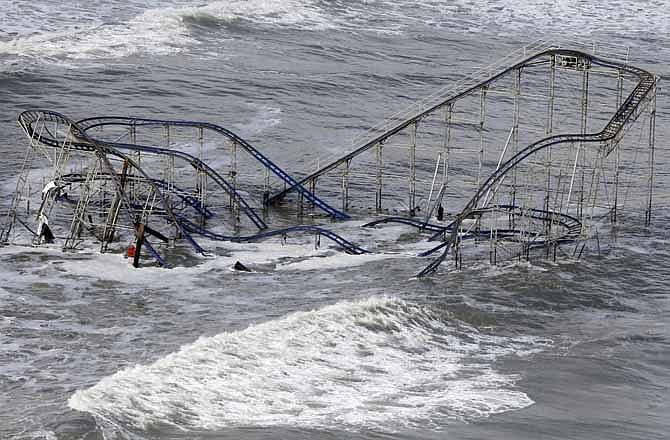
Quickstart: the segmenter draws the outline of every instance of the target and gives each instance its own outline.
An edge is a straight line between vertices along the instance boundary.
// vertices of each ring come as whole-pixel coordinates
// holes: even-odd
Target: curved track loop
[[[249,236],[228,236],[212,232],[176,214],[158,188],[166,189],[167,183],[161,180],[152,178],[132,160],[118,150],[140,151],[166,155],[184,159],[197,169],[201,169],[211,173],[210,177],[220,178],[221,185],[229,189],[251,213],[256,215],[240,195],[235,192],[234,188],[204,162],[186,153],[168,149],[102,141],[90,137],[86,131],[103,123],[99,120],[109,118],[91,118],[84,121],[84,128],[59,113],[46,110],[32,110],[21,113],[19,121],[28,136],[49,147],[62,148],[62,142],[43,133],[37,133],[33,126],[36,121],[47,121],[56,120],[71,126],[72,135],[78,140],[69,144],[71,149],[96,153],[99,158],[110,154],[128,162],[149,183],[159,196],[166,214],[170,220],[187,240],[192,243],[199,253],[205,252],[193,239],[191,234],[196,234],[215,240],[236,242],[240,243],[258,241],[274,236],[282,236],[293,233],[314,233],[332,240],[350,254],[357,255],[371,253],[329,230],[315,226],[300,226],[266,232]],[[176,193],[184,202],[208,217],[212,215],[211,211],[201,205],[199,200],[187,195],[180,195],[178,189]],[[121,189],[120,176],[105,158],[105,173],[96,177],[111,180]],[[141,120],[126,118],[114,118],[114,125],[123,125],[139,123],[144,124],[155,124],[174,123],[174,121]],[[143,243],[160,265],[165,265],[165,261],[145,238]],[[131,219],[135,219],[134,206],[121,190],[122,199]],[[84,178],[78,175],[64,175],[64,182],[73,183]],[[200,126],[200,123],[187,123],[183,126]],[[235,136],[235,142],[243,141]],[[264,228],[268,227],[258,218]],[[89,124],[95,120],[96,124]]]
[[[578,218],[564,213],[540,209],[530,208],[525,208],[513,205],[489,205],[485,207],[471,210],[470,215],[466,218],[472,218],[488,212],[503,212],[514,215],[521,218],[525,217],[546,222],[548,221],[559,226],[567,228],[570,233],[577,233],[581,232],[582,224]],[[442,228],[430,237],[429,241],[437,240],[440,236],[458,226],[458,219],[453,221],[446,226]]]
[[[111,144],[97,141],[89,137],[74,121],[59,113],[48,110],[35,109],[23,112],[19,116],[18,121],[28,137],[48,147],[55,148],[61,148],[62,144],[57,139],[45,136],[34,129],[33,124],[39,121],[57,122],[69,127],[71,132],[66,135],[73,135],[77,141],[70,143],[68,147],[77,150],[94,152],[101,164],[102,168],[110,177],[114,183],[117,192],[125,208],[125,212],[131,225],[135,224],[139,216],[126,194],[117,172],[109,160],[108,155],[114,156],[125,161],[143,177],[152,188],[166,213],[168,220],[177,228],[180,233],[194,248],[198,253],[205,254],[204,249],[198,245],[185,228],[180,224],[166,199],[151,177],[136,163],[130,158],[119,151]],[[150,243],[144,237],[143,242],[146,248],[161,267],[167,265],[165,261]]]
[[[448,241],[450,246],[445,246],[442,255],[434,261],[416,276],[420,277],[434,273],[445,259],[450,250],[456,243],[455,234],[463,220],[471,218],[477,214],[478,210],[484,208],[479,206],[480,202],[486,202],[487,194],[496,192],[501,181],[508,173],[525,160],[536,153],[555,145],[567,145],[577,142],[588,144],[598,144],[600,153],[604,156],[608,155],[614,150],[627,123],[636,119],[644,105],[645,101],[656,85],[657,78],[649,72],[626,64],[616,63],[576,51],[556,50],[543,53],[532,57],[524,63],[543,55],[550,54],[576,55],[588,58],[592,64],[608,68],[618,69],[637,76],[639,80],[635,87],[602,130],[596,133],[580,134],[562,134],[546,137],[524,148],[505,162],[494,172],[487,179],[479,188],[463,209],[451,226],[452,232],[452,238]]]
[[[580,220],[573,216],[559,212],[531,208],[527,208],[511,205],[491,205],[480,209],[472,210],[468,218],[472,219],[487,213],[502,213],[508,215],[513,215],[521,219],[528,218],[541,221],[553,225],[562,227],[565,231],[562,235],[556,235],[550,242],[563,242],[572,241],[579,237],[582,231],[582,224]],[[517,229],[497,229],[494,231],[480,229],[474,232],[470,231],[463,233],[459,236],[461,240],[472,237],[486,237],[494,232],[498,237],[513,238],[523,234],[539,237],[539,234]],[[459,227],[459,220],[455,220],[435,234],[428,241],[436,240],[448,232],[452,232]],[[433,248],[418,255],[420,256],[428,256],[450,244],[452,239],[451,235],[445,237],[445,241]],[[537,245],[547,240],[541,240],[533,242]]]
[[[236,143],[260,163],[308,201],[335,219],[342,220],[351,218],[348,215],[334,208],[305,188],[301,183],[297,181],[268,158],[246,141],[234,133],[218,125],[206,122],[163,120],[107,116],[82,119],[78,122],[85,131],[98,127],[111,126],[111,125],[132,127],[145,126],[158,126],[187,127],[208,130],[216,133]]]
[[[295,184],[295,180],[268,159],[246,141],[229,130],[214,124],[199,122],[117,117],[108,117],[104,116],[84,119],[78,122],[87,131],[97,127],[114,126],[136,127],[141,126],[172,126],[209,129],[216,132],[235,142],[242,147],[261,163],[290,185]],[[183,227],[192,233],[219,241],[226,241],[242,243],[258,241],[275,236],[282,236],[293,233],[315,233],[330,239],[344,249],[346,253],[357,255],[371,253],[329,230],[315,226],[299,226],[265,232],[247,236],[233,236],[214,233],[180,216],[179,220]],[[183,158],[196,168],[205,170],[215,178],[220,179],[222,185],[226,186],[228,193],[235,196],[246,207],[245,211],[259,228],[264,229],[268,228],[231,184],[205,163],[191,155],[179,151],[156,147],[141,146],[133,144],[113,143],[117,148],[162,154]],[[336,219],[345,219],[349,216],[331,207],[304,188],[299,192],[308,200]]]
[[[420,272],[415,276],[420,278],[436,272],[439,267],[456,245],[470,234],[468,230],[466,234],[460,232],[464,220],[476,218],[485,212],[504,211],[520,217],[527,217],[563,227],[566,233],[550,239],[546,238],[531,242],[531,246],[539,246],[550,242],[556,244],[575,241],[582,233],[582,224],[580,220],[565,213],[535,209],[531,209],[508,205],[492,206],[464,210],[457,215],[455,220],[446,227],[444,231],[435,234],[430,238],[435,239],[442,235],[444,242],[418,256],[428,256],[442,249],[441,254]],[[500,237],[501,233],[514,237],[527,232],[511,230],[500,230],[496,232]],[[477,235],[488,235],[490,231],[480,231]],[[450,235],[445,235],[447,231]]]

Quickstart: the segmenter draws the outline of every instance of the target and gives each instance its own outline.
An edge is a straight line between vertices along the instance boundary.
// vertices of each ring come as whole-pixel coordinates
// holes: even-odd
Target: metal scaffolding
[[[457,268],[486,254],[492,264],[512,259],[555,258],[559,255],[581,256],[586,241],[595,235],[604,218],[613,224],[637,212],[644,212],[645,225],[652,221],[654,180],[656,96],[659,78],[629,63],[629,51],[602,45],[540,41],[521,49],[417,103],[361,136],[347,153],[297,180],[255,147],[231,131],[212,123],[100,116],[74,121],[56,112],[30,109],[18,118],[29,142],[0,237],[2,243],[16,242],[25,232],[35,246],[55,241],[70,251],[96,241],[104,253],[131,241],[137,251],[136,266],[142,249],[160,264],[166,264],[166,252],[185,241],[198,253],[206,252],[194,238],[246,242],[289,233],[305,233],[328,237],[349,253],[360,254],[368,251],[311,222],[320,217],[341,220],[391,214],[368,225],[398,222],[431,234],[430,240],[440,242],[420,256],[438,255],[419,275],[431,274],[451,255]],[[269,227],[275,215],[294,218],[298,225],[287,228]]]

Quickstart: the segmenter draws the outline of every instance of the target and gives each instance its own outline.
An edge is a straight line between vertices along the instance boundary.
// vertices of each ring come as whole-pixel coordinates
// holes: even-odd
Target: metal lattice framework
[[[17,223],[24,225],[33,236],[33,246],[49,241],[42,232],[45,225],[64,241],[63,249],[74,249],[82,243],[82,233],[88,231],[100,244],[103,252],[128,231],[133,232],[138,263],[139,251],[143,248],[161,265],[166,265],[166,260],[149,241],[149,235],[171,245],[183,239],[190,243],[197,253],[205,254],[204,250],[194,239],[195,235],[218,241],[246,242],[259,241],[270,237],[306,233],[332,240],[348,253],[359,254],[368,252],[325,228],[309,225],[267,231],[266,223],[240,192],[235,181],[236,173],[232,173],[232,182],[199,157],[174,148],[168,138],[175,126],[197,132],[201,140],[206,130],[219,134],[245,151],[280,179],[294,185],[296,181],[250,145],[233,133],[213,124],[172,121],[104,117],[75,122],[56,112],[45,110],[30,110],[19,115],[19,122],[30,142],[1,238],[3,242],[10,242]],[[33,179],[33,187],[42,188],[42,202],[36,211],[30,209],[31,190],[29,177],[35,156],[44,156],[49,167],[39,184],[39,175]],[[135,144],[139,129],[165,129],[168,137],[167,146]],[[132,142],[109,141],[91,137],[88,132],[111,127],[123,127],[132,136]],[[334,218],[348,218],[304,190],[304,196]],[[229,225],[230,233],[213,232],[205,226],[209,220],[221,220]],[[240,212],[244,213],[255,233],[240,234]],[[32,229],[20,216],[36,219],[37,227]],[[19,215],[21,202],[26,201],[26,215]]]
[[[236,242],[247,242],[296,233],[327,237],[350,254],[361,254],[367,251],[327,229],[310,223],[321,217],[344,221],[353,216],[382,216],[364,226],[401,223],[431,234],[429,239],[439,242],[420,256],[439,254],[418,276],[431,275],[450,254],[459,268],[465,260],[487,255],[491,263],[532,256],[581,255],[585,241],[596,235],[605,218],[613,223],[640,212],[648,225],[652,216],[656,98],[659,78],[628,63],[628,53],[615,48],[539,41],[417,103],[355,140],[352,150],[301,179],[295,179],[255,147],[226,128],[211,123],[105,116],[88,118],[75,122],[56,112],[35,109],[21,114],[18,121],[30,141],[0,239],[10,243],[19,223],[33,235],[33,245],[49,239],[43,227],[54,230],[66,249],[75,249],[90,237],[99,242],[102,252],[131,236],[138,251],[143,247],[160,265],[167,261],[147,239],[152,236],[171,247],[183,239],[200,254],[205,252],[193,237]],[[268,224],[288,217],[302,222],[295,227],[271,228]],[[30,199],[41,193],[40,202],[31,208]],[[35,160],[49,166],[35,169]]]
[[[658,78],[645,70],[629,65],[626,53],[608,52],[606,57],[544,41],[522,49],[507,58],[410,107],[360,138],[351,152],[336,159],[300,180],[299,184],[328,199],[339,198],[345,211],[372,209],[377,213],[404,213],[410,217],[389,217],[370,223],[366,226],[398,222],[433,232],[432,238],[443,242],[422,256],[441,250],[442,254],[418,275],[432,274],[451,252],[459,268],[462,264],[464,240],[488,241],[490,262],[527,257],[533,249],[541,249],[546,256],[555,256],[560,246],[570,242],[578,245],[598,230],[591,227],[606,215],[615,223],[626,207],[631,212],[644,211],[646,225],[651,220],[654,155],[655,108]],[[646,142],[626,142],[626,134],[638,127]],[[269,202],[277,204],[294,190],[290,187],[273,195]],[[431,218],[446,207],[445,224],[429,224]],[[639,164],[641,155],[648,157],[645,165]],[[374,208],[364,204],[374,199]]]

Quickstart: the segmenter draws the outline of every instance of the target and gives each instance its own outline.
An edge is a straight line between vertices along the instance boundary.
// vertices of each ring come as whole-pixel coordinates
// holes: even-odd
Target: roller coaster
[[[364,226],[374,229],[392,223],[414,228],[436,243],[418,256],[438,254],[417,276],[431,275],[451,254],[458,269],[467,261],[481,259],[483,248],[492,264],[513,259],[557,258],[557,254],[578,258],[599,229],[643,214],[645,225],[651,223],[654,185],[656,96],[660,78],[630,63],[628,49],[607,45],[538,41],[418,102],[353,141],[349,151],[302,178],[295,178],[255,147],[231,131],[214,123],[109,116],[91,117],[77,121],[51,110],[27,110],[17,118],[29,142],[0,237],[2,243],[15,242],[27,232],[33,246],[58,241],[64,249],[76,249],[93,240],[103,252],[132,240],[136,267],[143,251],[160,265],[169,265],[165,254],[183,242],[199,254],[207,254],[201,239],[245,243],[298,233],[327,238],[350,255],[369,252],[315,221],[370,220]],[[281,228],[267,225],[281,221]]]

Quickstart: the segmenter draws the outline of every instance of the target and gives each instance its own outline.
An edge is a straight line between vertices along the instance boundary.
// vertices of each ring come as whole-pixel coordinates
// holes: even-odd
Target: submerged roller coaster
[[[0,236],[1,243],[16,242],[27,236],[34,245],[57,241],[66,250],[97,242],[102,251],[133,241],[136,267],[143,252],[164,266],[168,251],[182,241],[204,255],[201,239],[242,243],[299,233],[328,238],[351,255],[369,252],[325,227],[314,224],[315,220],[375,219],[365,227],[399,223],[429,234],[426,239],[437,242],[419,256],[437,255],[418,276],[431,275],[451,255],[457,267],[485,256],[492,263],[533,257],[581,256],[587,242],[606,226],[641,215],[645,224],[651,223],[653,202],[656,99],[659,77],[630,64],[628,51],[617,47],[541,41],[524,48],[417,103],[355,140],[348,152],[301,178],[294,178],[254,146],[227,129],[211,123],[102,116],[75,121],[52,110],[29,110],[18,117],[29,143]],[[268,226],[282,220],[283,227]],[[286,228],[287,217],[294,224]]]

